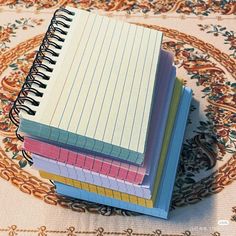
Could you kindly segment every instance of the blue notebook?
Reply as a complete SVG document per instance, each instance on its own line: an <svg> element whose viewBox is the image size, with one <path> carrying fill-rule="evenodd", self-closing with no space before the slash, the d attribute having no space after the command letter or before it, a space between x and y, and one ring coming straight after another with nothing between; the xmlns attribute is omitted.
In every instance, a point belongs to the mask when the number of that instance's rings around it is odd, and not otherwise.
<svg viewBox="0 0 236 236"><path fill-rule="evenodd" d="M58 194L89 201L99 203L101 204L141 213L157 217L165 218L166 219L168 215L173 189L176 175L179 159L181 149L184 135L185 128L187 121L190 106L192 95L192 90L184 87L180 102L179 109L176 119L171 139L171 143L170 147L165 164L163 173L157 197L155 207L153 208L148 208L144 207L134 204L125 202L111 198L102 196L95 193L91 193L74 187L57 182L55 182L56 186L56 190Z"/></svg>

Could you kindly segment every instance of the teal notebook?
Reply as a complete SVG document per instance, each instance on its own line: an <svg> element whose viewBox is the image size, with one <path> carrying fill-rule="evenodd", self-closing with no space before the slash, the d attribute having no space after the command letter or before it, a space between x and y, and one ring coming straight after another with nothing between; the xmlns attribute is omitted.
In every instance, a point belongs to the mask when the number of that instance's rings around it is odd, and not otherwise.
<svg viewBox="0 0 236 236"><path fill-rule="evenodd" d="M32 68L37 68L36 79L44 79L45 88L40 88L36 83L31 84L31 92L27 95L28 100L23 103L29 108L28 113L22 109L20 113L20 131L26 135L45 140L61 143L87 151L109 156L138 164L143 164L151 114L154 90L158 85L159 81L156 75L159 63L159 57L162 39L162 33L155 30L127 23L81 10L67 7L66 9L57 11L52 21L48 32L56 26L55 36L50 38L49 47L55 54L45 53L49 57L39 64L37 59ZM33 103L31 99L37 100L37 104ZM33 75L34 69L32 69L29 76ZM34 94L33 89L39 91Z"/></svg>

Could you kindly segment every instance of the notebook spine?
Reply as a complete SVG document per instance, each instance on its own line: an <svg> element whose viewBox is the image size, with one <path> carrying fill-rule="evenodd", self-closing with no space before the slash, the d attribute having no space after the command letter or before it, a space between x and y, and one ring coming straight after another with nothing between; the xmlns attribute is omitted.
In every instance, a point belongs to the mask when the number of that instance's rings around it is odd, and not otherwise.
<svg viewBox="0 0 236 236"><path fill-rule="evenodd" d="M73 20L72 17L75 13L64 8L60 8L56 10L52 18L46 33L44 37L34 60L30 70L20 91L16 99L13 104L11 109L9 113L9 117L12 122L16 127L16 135L19 140L24 141L24 137L19 134L18 132L20 121L19 115L20 111L24 111L29 115L34 116L40 103L37 98L43 97L42 89L46 89L47 85L47 81L50 80L50 75L53 71L53 65L55 65L57 61L56 59L59 55L58 51L63 48L63 43L70 27L70 22ZM23 157L32 165L32 160L30 156L26 151L22 150Z"/></svg>

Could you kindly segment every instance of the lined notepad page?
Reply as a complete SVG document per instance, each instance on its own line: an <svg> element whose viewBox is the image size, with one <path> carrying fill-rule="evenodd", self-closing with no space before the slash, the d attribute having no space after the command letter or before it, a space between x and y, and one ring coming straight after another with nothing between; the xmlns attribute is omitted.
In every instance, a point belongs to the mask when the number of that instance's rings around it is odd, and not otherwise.
<svg viewBox="0 0 236 236"><path fill-rule="evenodd" d="M137 154L144 154L152 101L153 92L155 84L157 66L162 38L162 33L157 31L101 16L86 11L71 9L76 12L69 30L73 32L73 38L67 48L62 48L62 51L67 50L63 65L59 68L55 67L55 72L51 77L52 83L48 85L41 107L34 118L36 120L42 124L60 129L76 135L72 140L81 147L86 149L104 153L115 157L124 156L127 160L130 155L130 150ZM58 132L58 140L66 143L70 138L69 136Z"/></svg>

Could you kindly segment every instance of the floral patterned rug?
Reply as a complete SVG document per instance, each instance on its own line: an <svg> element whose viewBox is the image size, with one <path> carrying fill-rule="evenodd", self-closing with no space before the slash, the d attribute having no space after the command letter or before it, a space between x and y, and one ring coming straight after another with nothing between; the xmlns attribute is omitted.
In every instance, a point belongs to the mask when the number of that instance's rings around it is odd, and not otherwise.
<svg viewBox="0 0 236 236"><path fill-rule="evenodd" d="M222 236L231 236L235 235L236 220L236 108L236 2L232 0L211 0L179 1L165 0L160 1L152 0L78 0L41 0L8 0L0 1L0 121L0 210L0 235L68 235L72 236L85 234L98 235L114 234L119 235L144 235L169 236L173 235ZM57 196L52 184L40 178L36 170L21 155L21 142L15 137L15 127L10 121L8 113L23 83L55 9L63 5L68 5L88 10L162 31L164 35L163 48L172 51L175 55L175 62L178 76L184 79L185 83L193 89L194 94L190 114L171 206L170 220L166 221L136 214L126 211L77 200Z"/></svg>

